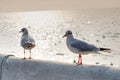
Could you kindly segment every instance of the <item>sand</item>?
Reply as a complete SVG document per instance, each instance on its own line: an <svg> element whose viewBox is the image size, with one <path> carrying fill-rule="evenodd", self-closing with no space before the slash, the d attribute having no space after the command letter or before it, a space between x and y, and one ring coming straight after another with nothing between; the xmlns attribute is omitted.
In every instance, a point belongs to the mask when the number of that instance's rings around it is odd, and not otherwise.
<svg viewBox="0 0 120 80"><path fill-rule="evenodd" d="M24 11L37 11L44 10L42 11L47 10L73 10L86 9L103 8L120 8L120 1L118 0L75 0L77 1L71 0L49 0L51 1L47 0L43 0L45 1L39 0L32 1L28 0L10 0L12 1L8 0L0 0L0 11L3 12L9 12Z"/></svg>
<svg viewBox="0 0 120 80"><path fill-rule="evenodd" d="M47 62L48 66L51 65L57 66L59 65L64 70L68 68L64 68L60 65L64 64L64 66L68 66L69 64L72 65L68 67L70 67L74 65L76 67L73 63L74 58L76 60L78 55L71 52L70 52L66 46L65 38L62 38L63 34L64 36L65 31L69 29L73 31L74 36L78 39L86 41L99 47L106 47L112 49L111 53L107 52L99 52L102 54L97 54L93 53L86 55L82 55L83 59L83 64L82 68L80 65L79 69L84 68L83 71L90 68L87 67L89 67L88 65L92 66L92 70L91 68L90 70L97 72L99 72L99 70L93 70L93 69L102 68L108 69L110 68L110 72L112 72L113 72L113 75L119 73L120 65L120 57L119 59L120 53L120 49L119 51L120 45L120 23L120 13L120 9L118 8L111 8L107 9L97 9L77 11L51 11L21 12L0 13L0 49L0 53L5 55L10 54L15 55L16 59L21 58L19 59L23 58L23 49L20 45L20 41L21 35L19 32L21 28L26 27L29 29L31 35L35 38L37 46L32 50L32 54L33 62L35 59L35 64L37 59L38 64L44 63L44 61ZM19 75L20 74L16 75L19 76L23 75L22 73L26 73L24 71ZM37 76L31 74L28 76L32 76L32 78ZM13 61L12 59L13 63L13 65L17 64L18 63ZM28 50L26 55L28 58L29 54ZM18 59L19 63L23 62L24 64L24 61L19 60ZM51 71L51 68L47 67L45 68ZM114 71L115 70L111 71L111 69L112 69L117 69L114 74ZM64 79L63 75L63 80L71 79L68 78ZM34 63L31 63L31 66L34 66ZM77 72L81 75L83 73L79 72ZM110 79L113 80L113 77L107 80L110 80ZM57 64L51 64L51 62L55 63ZM19 80L23 80L26 78L23 78ZM108 79L105 78L102 80L106 80ZM70 73L71 76L74 73ZM56 80L56 78L54 79L50 79L52 80ZM31 68L28 68L28 72L29 70ZM21 70L24 68L18 69ZM20 66L24 66L23 64ZM119 80L119 78L115 80ZM109 73L108 76L106 73L107 77L108 77ZM102 74L104 73L99 73Z"/></svg>

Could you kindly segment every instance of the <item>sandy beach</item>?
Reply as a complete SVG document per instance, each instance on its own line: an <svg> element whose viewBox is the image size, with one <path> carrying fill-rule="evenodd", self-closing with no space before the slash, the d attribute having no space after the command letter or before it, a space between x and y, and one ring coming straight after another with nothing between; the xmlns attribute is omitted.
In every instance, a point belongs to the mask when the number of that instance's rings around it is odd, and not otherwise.
<svg viewBox="0 0 120 80"><path fill-rule="evenodd" d="M69 63L73 64L72 63L74 58L77 58L78 55L74 54L67 49L66 44L66 39L61 37L64 35L64 34L66 30L72 30L75 37L76 38L87 42L95 45L98 47L106 47L112 49L112 53L104 52L99 52L102 54L93 54L83 55L83 63L86 64L102 65L107 66L116 67L120 67L119 59L120 53L120 49L119 51L120 45L120 30L119 25L120 21L119 16L120 9L112 8L108 9L95 9L91 10L73 11L47 11L27 12L19 12L1 13L0 16L0 26L1 24L0 31L1 31L0 36L0 40L1 54L13 54L17 57L22 58L23 56L23 49L20 45L20 39L22 34L18 33L21 29L21 28L25 27L29 30L31 35L35 38L37 46L32 50L32 54L34 59L38 59L62 62Z"/></svg>
<svg viewBox="0 0 120 80"><path fill-rule="evenodd" d="M75 10L86 9L90 9L105 8L120 8L120 1L118 0L75 0L77 1L71 0L49 0L51 1L47 0L42 1L40 0L31 1L29 0L10 0L12 1L8 0L0 0L0 11L3 12L12 12L27 11L39 11L44 10L42 11L49 10Z"/></svg>
<svg viewBox="0 0 120 80"><path fill-rule="evenodd" d="M53 66L55 66L55 68L61 68L56 71L56 76L58 77L54 77L50 78L51 80L55 80L59 77L62 77L62 80L69 80L71 79L67 77L69 76L73 76L72 80L77 75L72 75L77 72L73 69L79 69L85 71L85 73L82 73L82 72L78 70L79 75L89 73L87 74L93 73L91 72L92 70L95 75L95 73L99 73L90 79L90 75L82 76L81 78L77 76L76 80L81 79L81 80L86 79L93 80L97 78L100 73L104 76L99 78L101 79L99 80L113 80L115 76L116 76L116 80L119 80L120 58L120 49L119 51L120 45L120 8L101 8L99 9L95 9L73 10L52 10L38 11L10 12L1 12L0 15L0 54L2 55L6 55L10 54L15 55L15 60L11 59L8 61L12 62L8 64L10 68L8 73L6 69L5 70L4 74L7 74L9 77L7 77L3 76L4 80L8 80L10 76L10 80L14 80L11 76L17 75L17 77L15 77L15 80L22 76L23 77L19 80L33 80L34 77L37 76L39 80L38 73L42 75L40 71L44 72L46 69L50 71L47 75L51 76L50 75L51 71L53 73L52 76L55 75L54 71ZM111 50L111 52L98 52L101 54L93 53L86 55L82 55L83 61L83 66L80 66L76 68L75 64L73 62L74 59L77 59L78 55L73 53L69 51L66 45L66 38L62 38L62 36L66 33L64 32L68 30L72 30L75 37L76 38L87 42L93 44L98 47L103 47L112 49ZM32 58L33 58L29 63L29 60L24 61L20 59L22 59L24 54L23 49L20 45L21 33L18 32L24 27L28 28L28 29L30 33L35 39L36 43L36 47L32 50ZM15 69L15 73L10 75L10 73L13 69L14 64L18 68L19 74L15 74L16 70ZM105 68L105 73L108 77L108 75L116 75L114 76L110 77L109 79L105 76L103 74L104 72L100 72L98 71ZM60 69L70 72L73 72L65 76L61 74L67 74L64 72L57 73L62 70ZM39 72L34 72L33 68L34 64L38 64L36 71L38 71ZM50 79L47 77L43 76L41 79L49 80ZM29 54L29 51L27 51L26 55L28 58ZM24 74L29 73L26 78ZM53 67L46 67L46 65L51 66ZM26 70L23 69L24 65ZM27 69L28 65L29 66L31 67ZM109 72L114 72L110 74L109 73ZM23 65L19 65L19 63L21 64ZM38 66L40 67L42 68L38 68ZM28 71L31 70L31 72ZM68 68L65 67L67 66ZM59 76L57 75L60 74Z"/></svg>

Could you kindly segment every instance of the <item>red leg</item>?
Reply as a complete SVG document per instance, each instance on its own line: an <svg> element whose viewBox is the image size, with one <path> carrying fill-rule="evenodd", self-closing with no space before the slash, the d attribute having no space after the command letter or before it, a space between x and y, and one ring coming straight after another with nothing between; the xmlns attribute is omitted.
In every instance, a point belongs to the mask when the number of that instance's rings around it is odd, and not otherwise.
<svg viewBox="0 0 120 80"><path fill-rule="evenodd" d="M24 58L22 59L26 59L25 54L25 48L24 50Z"/></svg>
<svg viewBox="0 0 120 80"><path fill-rule="evenodd" d="M29 59L31 59L31 49L29 52L30 54Z"/></svg>
<svg viewBox="0 0 120 80"><path fill-rule="evenodd" d="M75 64L79 65L82 65L82 57L80 53L78 57L78 62Z"/></svg>

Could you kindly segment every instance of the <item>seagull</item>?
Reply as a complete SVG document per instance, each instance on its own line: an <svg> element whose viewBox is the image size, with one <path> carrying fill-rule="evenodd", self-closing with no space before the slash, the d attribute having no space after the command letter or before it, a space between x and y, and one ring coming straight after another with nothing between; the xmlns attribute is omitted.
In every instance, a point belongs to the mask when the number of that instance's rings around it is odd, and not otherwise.
<svg viewBox="0 0 120 80"><path fill-rule="evenodd" d="M82 58L81 54L87 54L91 52L104 51L110 50L112 49L104 48L99 48L93 45L88 43L81 40L75 39L73 35L71 30L67 30L64 36L62 37L65 38L63 37L67 37L66 42L66 44L69 50L74 53L79 54L78 58L78 62L76 63L75 59L74 62L78 65L82 65Z"/></svg>
<svg viewBox="0 0 120 80"><path fill-rule="evenodd" d="M26 59L25 54L25 50L29 50L30 56L29 54L29 59L31 59L31 49L35 47L35 42L34 38L30 36L28 31L27 28L22 28L20 32L21 33L22 32L23 33L21 39L21 45L24 49L24 58L22 59Z"/></svg>

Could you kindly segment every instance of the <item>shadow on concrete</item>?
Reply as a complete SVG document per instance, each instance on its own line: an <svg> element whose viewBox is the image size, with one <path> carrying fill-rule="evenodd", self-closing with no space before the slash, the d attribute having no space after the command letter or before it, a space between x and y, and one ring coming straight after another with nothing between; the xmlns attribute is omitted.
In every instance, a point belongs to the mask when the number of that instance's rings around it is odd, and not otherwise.
<svg viewBox="0 0 120 80"><path fill-rule="evenodd" d="M113 68L109 67L100 66L90 65L83 65L77 66L73 64L69 64L54 62L49 61L35 60L24 60L13 57L7 57L9 58L5 60L1 66L2 66L2 73L0 75L2 76L1 79L2 80L120 80L120 69ZM5 56L0 56L0 62L2 62L2 61L4 57Z"/></svg>

